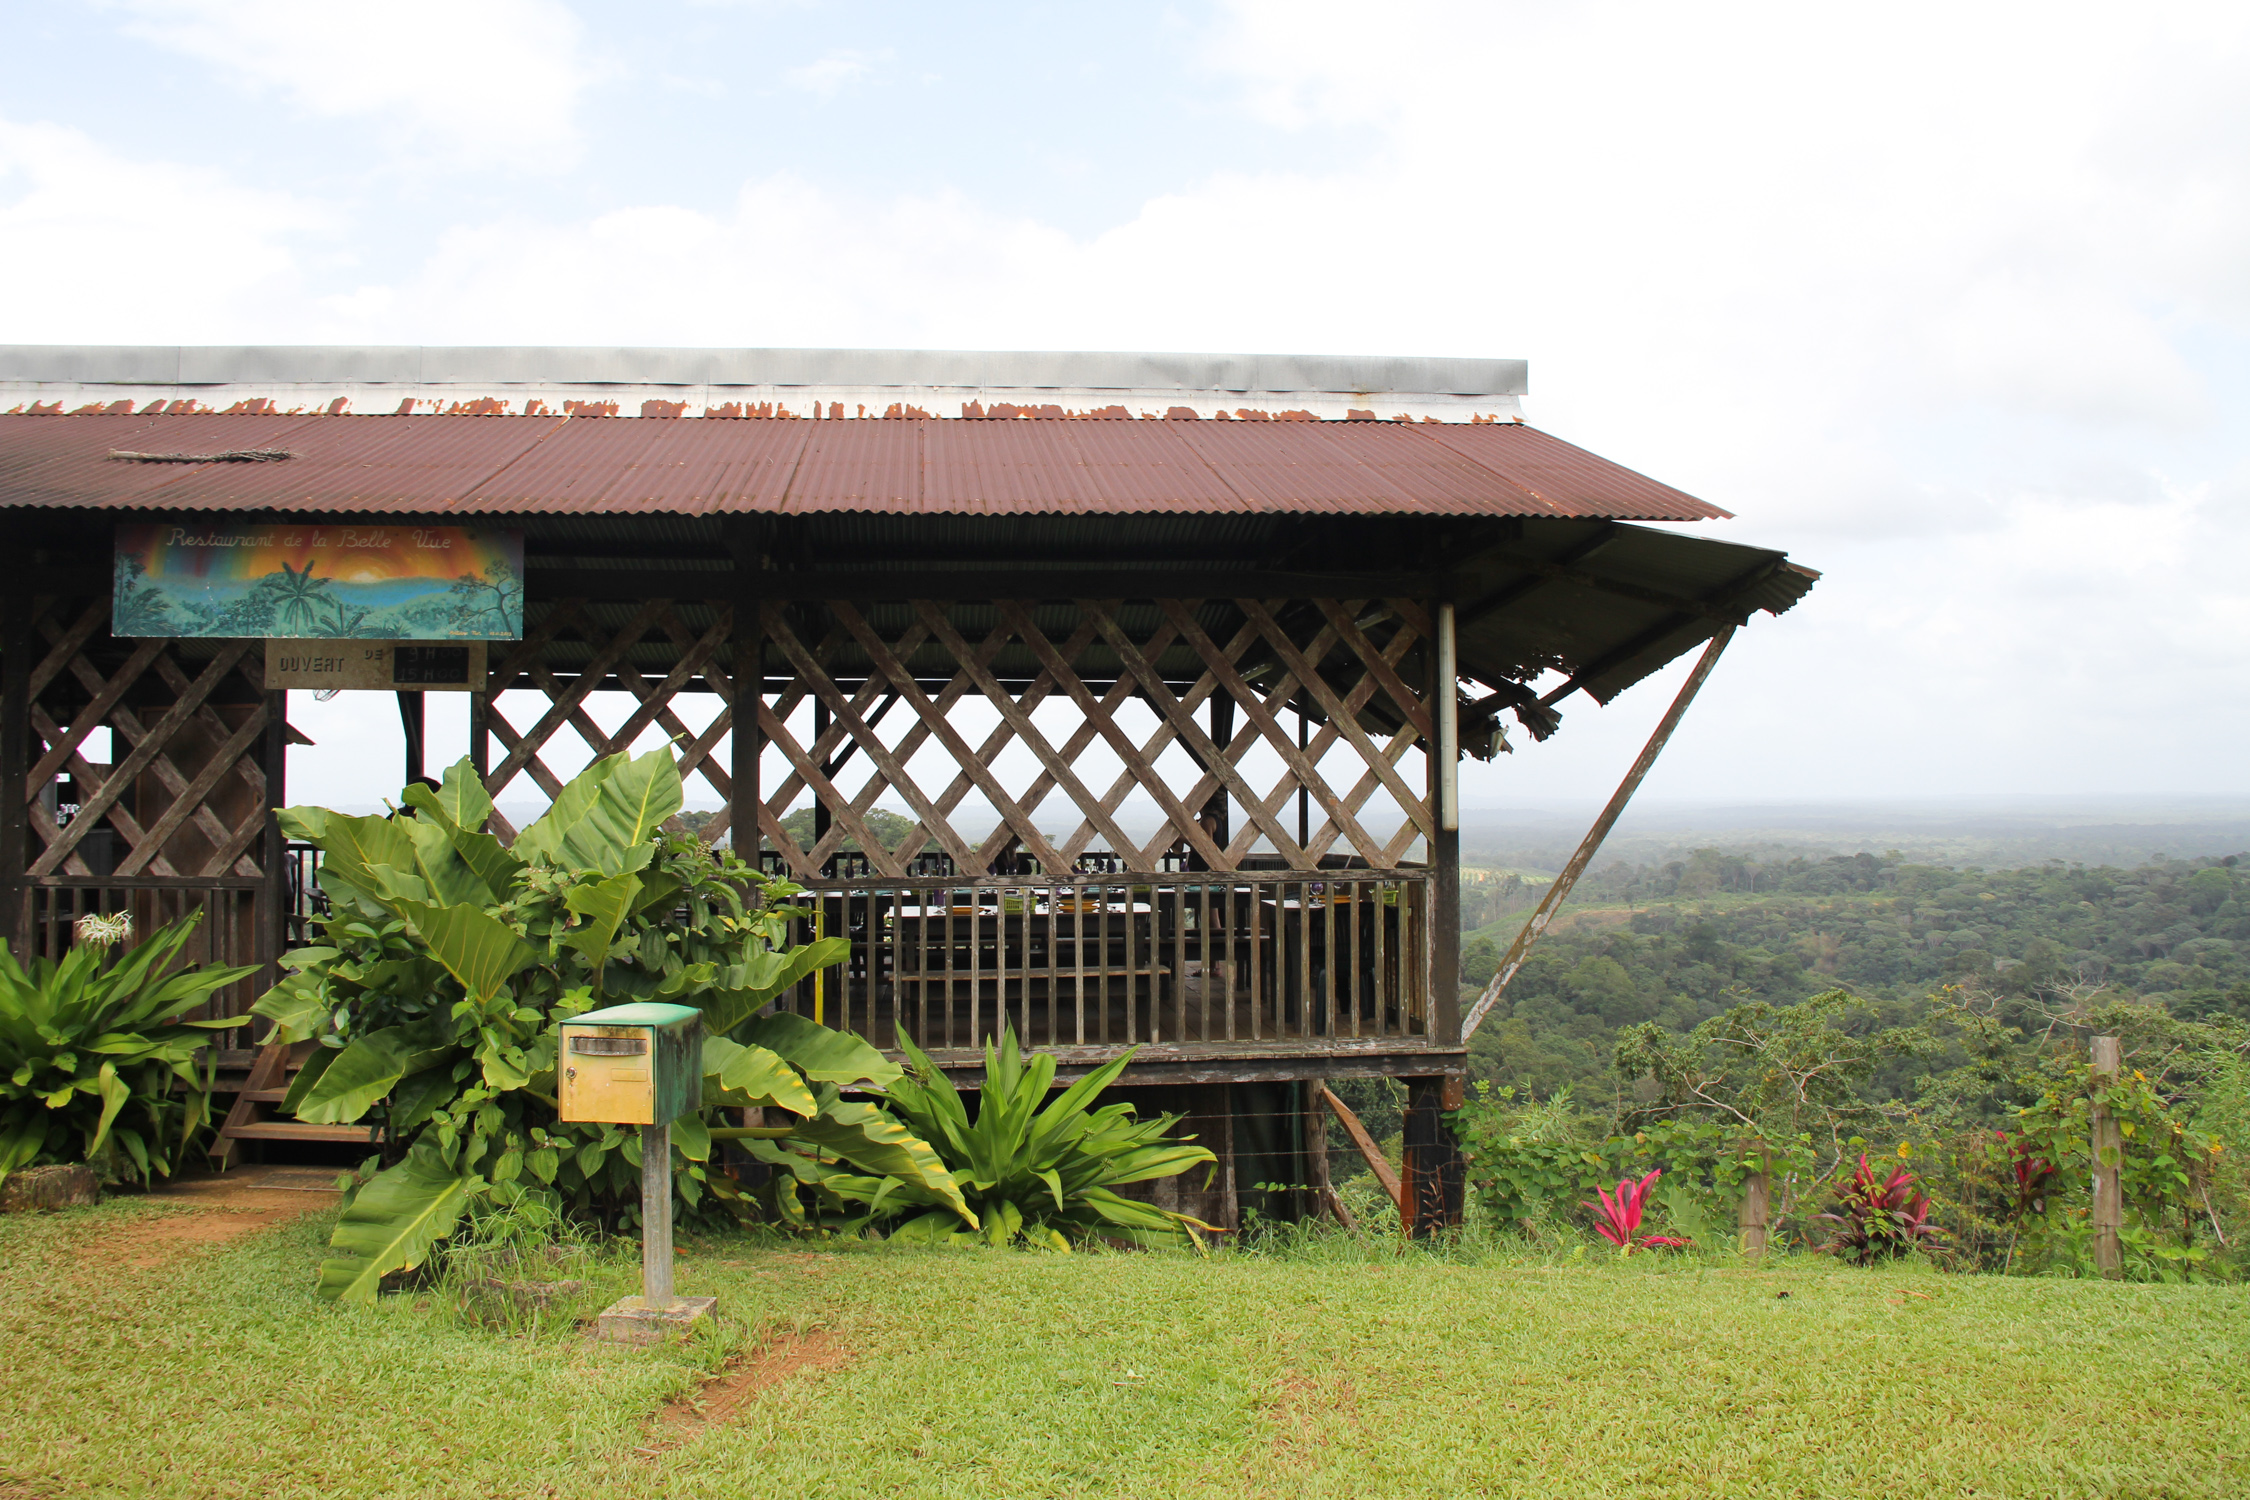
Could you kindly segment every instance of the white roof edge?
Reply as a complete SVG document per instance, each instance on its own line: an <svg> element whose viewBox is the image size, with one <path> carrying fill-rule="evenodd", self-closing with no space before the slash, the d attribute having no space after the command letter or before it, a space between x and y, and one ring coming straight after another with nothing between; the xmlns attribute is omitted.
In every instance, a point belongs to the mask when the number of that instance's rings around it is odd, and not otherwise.
<svg viewBox="0 0 2250 1500"><path fill-rule="evenodd" d="M195 386L257 385L456 386L799 387L934 390L1034 390L1204 394L1520 397L1528 391L1524 360L1429 357L1183 353L597 347L0 345L0 381L46 385Z"/></svg>

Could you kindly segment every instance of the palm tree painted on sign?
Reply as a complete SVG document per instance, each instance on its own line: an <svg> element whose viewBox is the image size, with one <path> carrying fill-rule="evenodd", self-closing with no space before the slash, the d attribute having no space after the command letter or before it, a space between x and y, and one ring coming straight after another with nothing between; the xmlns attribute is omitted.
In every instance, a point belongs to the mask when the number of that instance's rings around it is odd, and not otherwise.
<svg viewBox="0 0 2250 1500"><path fill-rule="evenodd" d="M280 624L286 633L308 636L320 624L319 613L323 605L341 614L340 605L328 592L331 580L313 578L314 561L309 560L301 573L291 569L286 561L280 562L281 576L273 586L278 598Z"/></svg>

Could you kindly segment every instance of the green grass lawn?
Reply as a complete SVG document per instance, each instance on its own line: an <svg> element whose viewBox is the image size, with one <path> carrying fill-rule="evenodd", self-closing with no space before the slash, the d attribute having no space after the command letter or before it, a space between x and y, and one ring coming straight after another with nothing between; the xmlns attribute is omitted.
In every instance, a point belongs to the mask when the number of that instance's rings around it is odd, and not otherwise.
<svg viewBox="0 0 2250 1500"><path fill-rule="evenodd" d="M520 1337L464 1326L433 1295L400 1294L369 1310L315 1303L311 1272L328 1224L322 1215L136 1270L122 1249L179 1207L130 1201L0 1224L0 1496L721 1496L741 1500L818 1495L2237 1495L2250 1492L2250 1291L1862 1272L1813 1260L1754 1270L1716 1262L1562 1263L1507 1257L1307 1253L1291 1258L790 1249L750 1239L696 1241L680 1269L682 1291L718 1294L725 1321L710 1339L661 1351L594 1345L570 1331ZM731 1359L753 1372L712 1421L682 1422L660 1414ZM775 1347L818 1356L775 1379Z"/></svg>

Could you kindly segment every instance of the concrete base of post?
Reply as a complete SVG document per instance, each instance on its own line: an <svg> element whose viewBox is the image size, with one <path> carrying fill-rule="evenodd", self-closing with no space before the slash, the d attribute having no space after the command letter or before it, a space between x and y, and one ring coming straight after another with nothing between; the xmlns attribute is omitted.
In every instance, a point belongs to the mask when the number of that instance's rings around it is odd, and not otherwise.
<svg viewBox="0 0 2250 1500"><path fill-rule="evenodd" d="M642 1296L628 1296L617 1301L598 1315L594 1335L600 1341L637 1345L649 1345L686 1337L699 1323L714 1316L717 1298L709 1296L674 1298L667 1304L653 1304Z"/></svg>

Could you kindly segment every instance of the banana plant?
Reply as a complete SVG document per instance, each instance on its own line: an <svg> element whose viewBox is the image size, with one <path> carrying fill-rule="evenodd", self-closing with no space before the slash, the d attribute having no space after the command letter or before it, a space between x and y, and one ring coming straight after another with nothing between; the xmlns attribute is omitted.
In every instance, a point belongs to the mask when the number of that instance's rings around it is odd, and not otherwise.
<svg viewBox="0 0 2250 1500"><path fill-rule="evenodd" d="M1217 1160L1211 1150L1169 1137L1178 1115L1139 1120L1132 1105L1120 1102L1096 1110L1094 1102L1131 1062L1132 1051L1096 1069L1052 1097L1056 1060L1044 1052L1025 1058L1011 1029L986 1045L984 1085L974 1119L952 1082L924 1053L902 1037L911 1070L886 1090L886 1105L915 1135L930 1142L950 1170L951 1182L981 1223L965 1222L949 1195L899 1175L876 1177L822 1160L795 1142L752 1143L753 1152L781 1169L816 1201L846 1214L842 1227L881 1226L897 1242L1023 1244L1063 1251L1091 1237L1145 1244L1186 1243L1217 1226L1115 1192L1122 1185L1172 1176ZM785 1215L810 1217L794 1191L778 1200Z"/></svg>
<svg viewBox="0 0 2250 1500"><path fill-rule="evenodd" d="M641 1000L696 1006L704 1014L704 1109L671 1125L677 1188L691 1210L710 1197L746 1213L750 1206L710 1161L715 1139L799 1139L875 1178L909 1182L970 1223L977 1222L936 1152L893 1118L842 1093L891 1084L901 1071L861 1039L788 1015L759 1015L775 996L847 954L842 938L790 946L798 888L663 826L682 805L681 779L669 751L595 760L510 847L484 831L492 801L466 759L448 770L439 787L407 787L404 807L379 817L294 807L280 814L285 831L322 849L320 880L333 905L320 942L284 959L293 972L253 1008L276 1024L275 1040L320 1043L283 1102L302 1121L380 1126L382 1168L348 1202L320 1274L324 1296L369 1301L385 1274L420 1264L477 1200L545 1193L578 1210L627 1217L637 1201L641 1145L636 1127L561 1122L555 1095L560 1021L598 1006ZM755 1107L781 1122L749 1131L721 1123L720 1112Z"/></svg>
<svg viewBox="0 0 2250 1500"><path fill-rule="evenodd" d="M87 1162L109 1179L146 1182L173 1172L210 1121L210 1078L195 1067L216 1031L242 1026L248 1018L186 1019L215 992L256 972L252 967L175 968L178 956L202 917L200 912L167 925L111 964L105 949L129 934L129 923L82 922L80 940L60 961L40 957L25 968L0 942L0 1182L15 1170L46 1161Z"/></svg>

